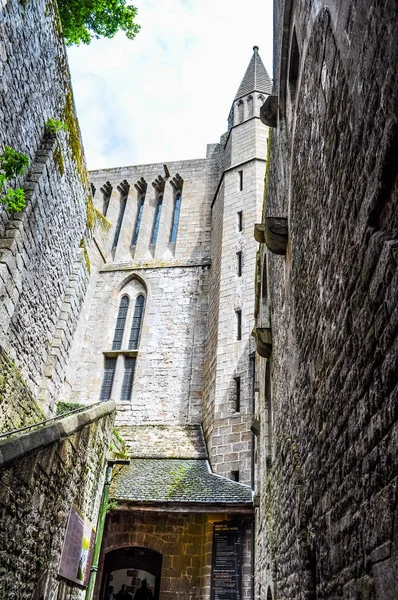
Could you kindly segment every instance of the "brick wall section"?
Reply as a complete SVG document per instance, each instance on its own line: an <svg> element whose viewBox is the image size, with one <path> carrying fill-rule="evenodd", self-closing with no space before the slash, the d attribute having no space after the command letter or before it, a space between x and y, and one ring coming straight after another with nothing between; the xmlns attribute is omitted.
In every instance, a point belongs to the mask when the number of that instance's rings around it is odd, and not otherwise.
<svg viewBox="0 0 398 600"><path fill-rule="evenodd" d="M55 597L64 600L83 600L85 592L80 587L59 579L57 574L70 507L73 502L96 526L106 463L106 455L112 429L113 415L108 415L68 437L44 449L36 451L9 468L2 469L0 473L0 547L8 551L0 553L0 597L25 600Z"/></svg>
<svg viewBox="0 0 398 600"><path fill-rule="evenodd" d="M257 593L259 597L275 579L277 598L358 599L394 600L398 586L396 567L398 482L397 361L397 169L398 143L396 70L398 58L398 43L393 31L398 15L396 3L358 2L329 2L330 10L309 13L306 2L296 3L290 24L295 26L301 55L300 73L295 105L288 86L285 105L281 89L286 83L286 73L281 69L280 100L285 118L280 118L272 149L272 167L267 195L267 215L289 216L289 245L286 258L269 255L271 319L273 333L272 382L273 426L273 464L263 481L257 526L259 560ZM288 49L287 37L282 43L281 55Z"/></svg>
<svg viewBox="0 0 398 600"><path fill-rule="evenodd" d="M84 162L75 117L65 50L55 4L41 1L22 4L16 0L10 0L1 9L0 40L0 71L2 92L0 102L0 152L6 144L28 154L31 162L29 174L18 183L26 188L28 204L24 211L11 217L0 207L0 249L1 343L20 369L23 376L35 396L49 382L41 380L47 363L56 357L56 377L44 396L43 408L47 410L56 397L66 364L63 348L51 351L52 359L49 359L49 347L56 348L59 338L59 329L63 327L67 348L76 327L77 316L72 309L66 316L62 305L79 252L79 244L86 231L86 202L88 191ZM50 117L66 121L70 129L69 133L60 133L58 139L45 137L45 124ZM78 289L75 296L84 295L84 289ZM58 322L62 311L62 323Z"/></svg>
<svg viewBox="0 0 398 600"><path fill-rule="evenodd" d="M102 546L102 560L97 581L96 594L100 592L104 559L107 552L123 547L139 546L160 552L163 556L160 594L161 600L207 600L210 595L211 566L213 523L240 517L223 514L206 514L137 512L113 511L108 518ZM250 580L250 524L247 520L244 536L243 561L243 598L249 598Z"/></svg>

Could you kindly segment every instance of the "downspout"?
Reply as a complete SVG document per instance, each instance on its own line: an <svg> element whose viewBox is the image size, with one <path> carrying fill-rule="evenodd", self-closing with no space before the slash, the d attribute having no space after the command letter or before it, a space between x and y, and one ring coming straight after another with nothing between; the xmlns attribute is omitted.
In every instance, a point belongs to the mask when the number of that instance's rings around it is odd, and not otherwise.
<svg viewBox="0 0 398 600"><path fill-rule="evenodd" d="M85 600L92 600L97 576L100 553L102 542L106 516L107 512L107 507L113 467L114 463L108 463L102 495L97 525L96 539L94 547L93 558L90 573L89 583L86 591Z"/></svg>

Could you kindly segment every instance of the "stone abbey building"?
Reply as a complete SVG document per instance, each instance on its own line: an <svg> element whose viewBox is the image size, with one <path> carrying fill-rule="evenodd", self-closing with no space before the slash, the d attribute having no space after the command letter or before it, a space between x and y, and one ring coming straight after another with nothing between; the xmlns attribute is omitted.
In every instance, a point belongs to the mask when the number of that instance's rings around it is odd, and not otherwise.
<svg viewBox="0 0 398 600"><path fill-rule="evenodd" d="M256 45L229 112L228 129L217 144L208 144L206 158L87 172L56 3L39 0L0 2L0 154L7 145L29 155L30 170L16 182L26 190L27 207L13 216L0 207L0 600L104 600L110 587L135 593L145 579L156 600L394 600L398 597L397 310L398 37L398 9L395 0L274 0L274 83L269 79ZM68 131L50 135L44 126L51 117L67 123Z"/></svg>

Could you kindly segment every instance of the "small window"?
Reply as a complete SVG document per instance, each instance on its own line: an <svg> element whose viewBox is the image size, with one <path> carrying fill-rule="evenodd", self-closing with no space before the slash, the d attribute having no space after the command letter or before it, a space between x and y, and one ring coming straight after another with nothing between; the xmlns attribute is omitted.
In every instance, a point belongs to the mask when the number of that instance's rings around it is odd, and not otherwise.
<svg viewBox="0 0 398 600"><path fill-rule="evenodd" d="M240 412L241 396L241 379L240 377L236 377L234 378L235 382L235 412Z"/></svg>
<svg viewBox="0 0 398 600"><path fill-rule="evenodd" d="M151 244L156 244L159 227L162 207L163 197L161 194L158 198L155 215L153 229L151 239Z"/></svg>
<svg viewBox="0 0 398 600"><path fill-rule="evenodd" d="M242 191L243 189L243 170L239 170L241 171L238 171L239 181L239 191Z"/></svg>
<svg viewBox="0 0 398 600"><path fill-rule="evenodd" d="M180 211L181 204L181 200L182 198L181 193L177 193L175 196L174 201L174 205L172 225L170 237L170 243L174 243L176 242L178 227Z"/></svg>
<svg viewBox="0 0 398 600"><path fill-rule="evenodd" d="M137 349L139 341L140 335L141 327L144 305L145 300L143 295L139 295L136 300L130 336L129 345L129 349Z"/></svg>
<svg viewBox="0 0 398 600"><path fill-rule="evenodd" d="M139 204L138 209L134 231L132 240L132 244L134 247L137 243L139 232L140 226L141 224L143 211L145 199L145 195L142 195L139 199Z"/></svg>
<svg viewBox="0 0 398 600"><path fill-rule="evenodd" d="M114 239L112 248L114 249L116 248L118 243L122 225L125 211L127 202L127 196L123 196L120 202L120 206L118 219L116 227Z"/></svg>
<svg viewBox="0 0 398 600"><path fill-rule="evenodd" d="M237 340L241 340L242 338L242 312L239 308L237 311L236 309L236 325L237 329L236 333L237 337Z"/></svg>
<svg viewBox="0 0 398 600"><path fill-rule="evenodd" d="M110 399L112 390L114 377L116 368L116 357L106 357L105 360L104 374L102 386L100 394L100 401L106 401Z"/></svg>
<svg viewBox="0 0 398 600"><path fill-rule="evenodd" d="M115 329L113 342L112 346L112 350L120 350L122 345L124 329L129 305L129 299L126 295L121 298L117 320Z"/></svg>
<svg viewBox="0 0 398 600"><path fill-rule="evenodd" d="M124 374L121 393L120 400L123 401L130 401L133 387L133 383L135 370L136 358L134 357L124 357Z"/></svg>
<svg viewBox="0 0 398 600"><path fill-rule="evenodd" d="M236 482L239 482L239 470L234 470L236 471L231 471L231 479Z"/></svg>
<svg viewBox="0 0 398 600"><path fill-rule="evenodd" d="M238 230L240 233L243 229L243 215L242 211L238 211L240 212L237 212L237 220Z"/></svg>
<svg viewBox="0 0 398 600"><path fill-rule="evenodd" d="M238 251L236 254L237 258L237 276L240 277L242 276L242 251Z"/></svg>

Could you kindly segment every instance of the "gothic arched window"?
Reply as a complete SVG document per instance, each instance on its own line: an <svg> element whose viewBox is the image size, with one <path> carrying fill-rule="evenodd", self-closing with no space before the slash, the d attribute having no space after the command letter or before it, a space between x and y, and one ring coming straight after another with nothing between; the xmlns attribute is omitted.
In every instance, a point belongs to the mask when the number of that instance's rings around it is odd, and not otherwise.
<svg viewBox="0 0 398 600"><path fill-rule="evenodd" d="M179 219L181 204L182 196L180 192L175 195L174 201L174 205L172 225L170 237L170 243L172 243L176 242L178 227Z"/></svg>
<svg viewBox="0 0 398 600"><path fill-rule="evenodd" d="M240 100L238 104L238 113L239 123L243 122L244 118L244 105L242 100Z"/></svg>
<svg viewBox="0 0 398 600"><path fill-rule="evenodd" d="M120 203L119 214L114 237L113 244L112 248L115 249L117 246L120 234L124 216L125 211L127 202L127 195L126 195L121 198Z"/></svg>
<svg viewBox="0 0 398 600"><path fill-rule="evenodd" d="M153 228L151 239L151 244L156 244L157 237L159 228L161 212L162 208L163 199L163 195L159 195L157 202Z"/></svg>
<svg viewBox="0 0 398 600"><path fill-rule="evenodd" d="M248 114L248 118L251 118L253 115L253 97L251 96L250 95L247 99Z"/></svg>
<svg viewBox="0 0 398 600"><path fill-rule="evenodd" d="M121 298L117 320L113 339L112 350L120 350L122 346L123 336L127 314L129 306L129 297L125 295Z"/></svg>
<svg viewBox="0 0 398 600"><path fill-rule="evenodd" d="M139 341L142 321L145 299L142 294L137 297L135 305L129 342L129 349L137 349Z"/></svg>
<svg viewBox="0 0 398 600"><path fill-rule="evenodd" d="M137 242L138 238L139 231L141 223L143 210L144 207L145 195L142 195L139 199L139 203L137 215L132 241L132 245L135 246Z"/></svg>

